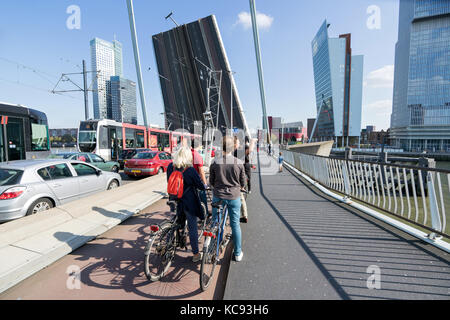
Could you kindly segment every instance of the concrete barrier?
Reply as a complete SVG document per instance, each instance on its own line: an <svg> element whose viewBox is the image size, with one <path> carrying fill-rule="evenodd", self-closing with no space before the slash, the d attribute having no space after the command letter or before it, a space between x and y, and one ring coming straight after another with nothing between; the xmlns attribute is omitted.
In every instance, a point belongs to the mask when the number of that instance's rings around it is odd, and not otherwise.
<svg viewBox="0 0 450 320"><path fill-rule="evenodd" d="M134 182L109 191L104 191L31 216L26 217L0 225L0 293L15 285L81 246L127 219L134 214L161 199L165 194L167 186L165 174Z"/></svg>

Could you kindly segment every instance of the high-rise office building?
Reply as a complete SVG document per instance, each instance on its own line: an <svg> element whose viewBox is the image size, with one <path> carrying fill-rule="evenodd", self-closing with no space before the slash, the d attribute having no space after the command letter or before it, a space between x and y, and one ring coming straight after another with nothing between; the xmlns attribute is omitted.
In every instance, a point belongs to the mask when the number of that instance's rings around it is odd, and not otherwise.
<svg viewBox="0 0 450 320"><path fill-rule="evenodd" d="M108 119L112 119L116 121L134 124L137 124L137 116L136 93L136 83L132 81L119 76L112 76L107 82L107 113Z"/></svg>
<svg viewBox="0 0 450 320"><path fill-rule="evenodd" d="M94 39L90 41L91 61L92 70L96 70L99 71L98 75L92 72L93 82L93 99L94 119L104 119L108 118L107 103L107 81L109 81L111 76L122 76L123 71L122 54L122 47L121 43L115 40L112 43L95 37Z"/></svg>
<svg viewBox="0 0 450 320"><path fill-rule="evenodd" d="M335 140L336 144L340 146L358 144L361 128L362 97L363 61L363 55L352 55L350 34L344 34L336 38L329 38L328 33L329 25L325 19L312 42L312 50L316 101L317 115L317 125L313 137L313 141Z"/></svg>
<svg viewBox="0 0 450 320"><path fill-rule="evenodd" d="M218 128L222 129L231 126L231 103L233 107L233 127L242 129L247 126L242 110L239 96L220 34L215 16L213 15L153 36L154 49L160 80L161 89L164 102L166 122L173 129L184 128L192 131L194 121L202 121L204 112L209 104L214 123L218 123Z"/></svg>
<svg viewBox="0 0 450 320"><path fill-rule="evenodd" d="M437 151L441 150L450 151L450 0L400 0L398 39L396 44L393 99L393 107L391 117L391 137L392 144L407 151Z"/></svg>

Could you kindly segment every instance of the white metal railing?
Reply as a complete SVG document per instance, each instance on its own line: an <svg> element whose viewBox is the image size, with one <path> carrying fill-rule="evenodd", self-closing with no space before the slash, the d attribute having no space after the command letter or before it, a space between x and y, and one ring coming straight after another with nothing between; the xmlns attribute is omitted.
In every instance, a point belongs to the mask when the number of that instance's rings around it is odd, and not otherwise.
<svg viewBox="0 0 450 320"><path fill-rule="evenodd" d="M450 228L446 221L450 211L450 171L437 169L353 160L336 159L293 152L284 149L283 153L285 161L325 187L365 203L396 216L411 223L438 234L450 237Z"/></svg>
<svg viewBox="0 0 450 320"><path fill-rule="evenodd" d="M382 148L352 148L352 151L355 152L378 152L376 153L382 152ZM387 147L385 147L384 152L389 153L401 153L405 151L402 149ZM339 151L341 152L346 150L346 148L344 147L335 147L331 149L334 152Z"/></svg>

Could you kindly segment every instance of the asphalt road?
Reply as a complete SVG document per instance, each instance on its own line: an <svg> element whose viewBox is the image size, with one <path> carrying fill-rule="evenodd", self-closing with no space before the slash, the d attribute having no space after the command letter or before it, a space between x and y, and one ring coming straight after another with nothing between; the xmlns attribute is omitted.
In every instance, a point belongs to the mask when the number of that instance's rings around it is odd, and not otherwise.
<svg viewBox="0 0 450 320"><path fill-rule="evenodd" d="M148 177L149 176L133 177L129 177L129 176L125 174L123 170L120 170L119 173L122 179L123 185L144 179Z"/></svg>

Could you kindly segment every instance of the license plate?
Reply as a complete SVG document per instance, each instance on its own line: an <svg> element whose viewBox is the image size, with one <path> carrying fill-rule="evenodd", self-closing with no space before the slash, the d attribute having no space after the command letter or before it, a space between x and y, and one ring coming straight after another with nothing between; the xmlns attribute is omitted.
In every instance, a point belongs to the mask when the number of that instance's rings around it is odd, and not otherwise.
<svg viewBox="0 0 450 320"><path fill-rule="evenodd" d="M133 170L130 172L135 173L141 173L141 170Z"/></svg>

